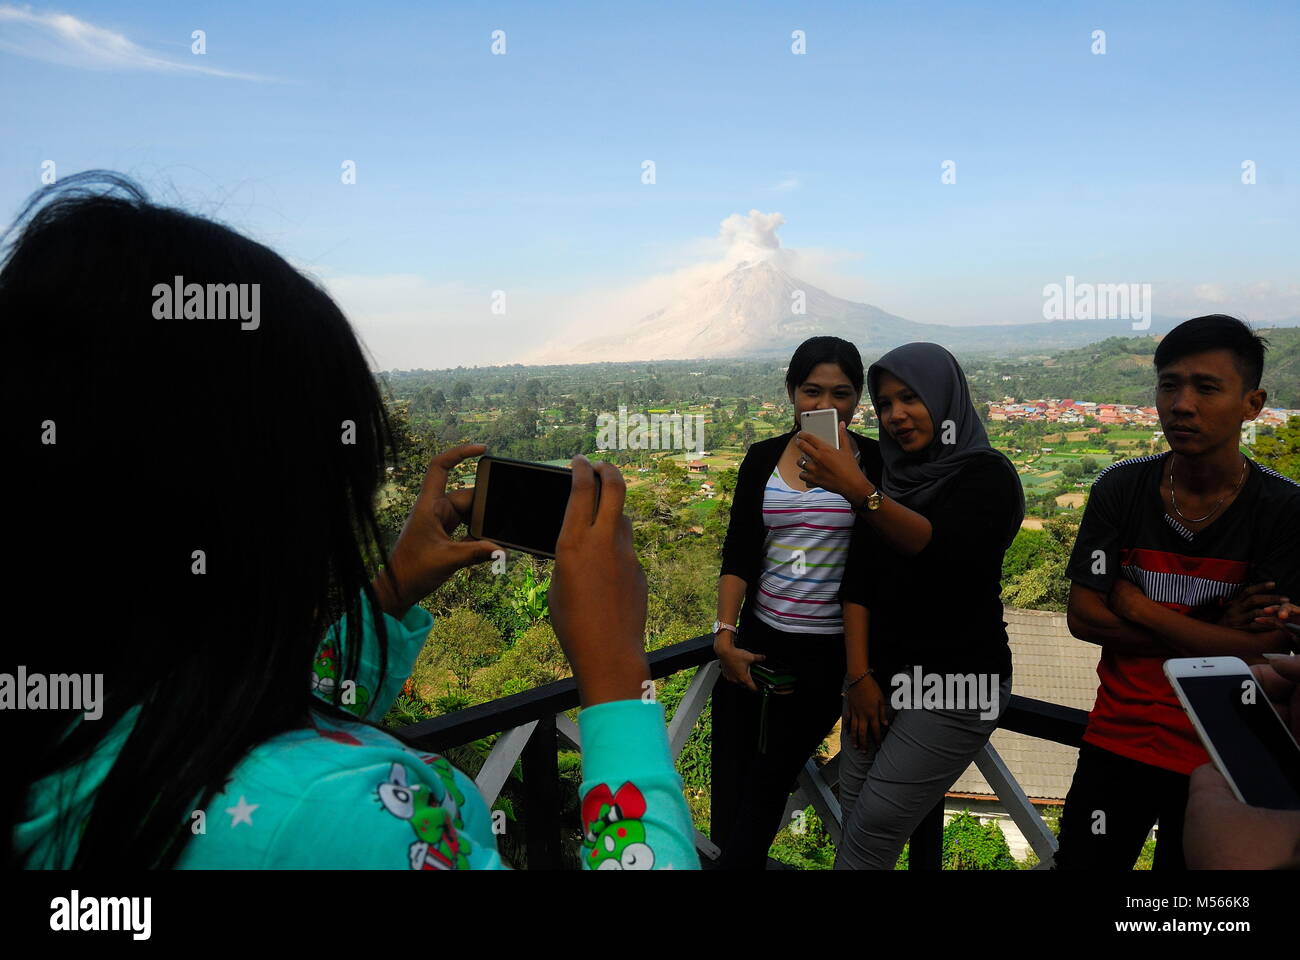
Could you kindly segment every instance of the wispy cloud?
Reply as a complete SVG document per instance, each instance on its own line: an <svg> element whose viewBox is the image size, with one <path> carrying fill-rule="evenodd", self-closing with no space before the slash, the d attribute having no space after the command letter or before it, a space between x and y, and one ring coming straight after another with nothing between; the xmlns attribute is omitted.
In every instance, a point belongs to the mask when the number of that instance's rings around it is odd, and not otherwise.
<svg viewBox="0 0 1300 960"><path fill-rule="evenodd" d="M786 176L780 181L769 188L770 190L778 192L788 192L800 188L802 185L797 176L792 174Z"/></svg>
<svg viewBox="0 0 1300 960"><path fill-rule="evenodd" d="M200 75L265 82L275 78L217 69L196 63L175 60L145 49L122 34L87 22L69 14L33 11L30 7L0 5L0 50L31 59L82 69L144 71Z"/></svg>

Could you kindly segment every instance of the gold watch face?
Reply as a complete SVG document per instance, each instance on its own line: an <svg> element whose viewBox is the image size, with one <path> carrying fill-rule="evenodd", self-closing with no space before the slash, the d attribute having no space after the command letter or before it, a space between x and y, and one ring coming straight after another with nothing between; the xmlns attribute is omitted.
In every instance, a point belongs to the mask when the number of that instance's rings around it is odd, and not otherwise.
<svg viewBox="0 0 1300 960"><path fill-rule="evenodd" d="M883 498L879 490L876 490L866 498L866 504L869 510L874 510L878 509Z"/></svg>

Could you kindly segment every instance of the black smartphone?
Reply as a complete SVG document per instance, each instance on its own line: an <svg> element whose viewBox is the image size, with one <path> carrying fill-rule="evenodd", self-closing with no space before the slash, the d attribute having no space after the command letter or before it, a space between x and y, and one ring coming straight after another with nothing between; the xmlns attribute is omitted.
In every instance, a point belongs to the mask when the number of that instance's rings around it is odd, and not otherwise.
<svg viewBox="0 0 1300 960"><path fill-rule="evenodd" d="M507 548L519 550L539 556L553 558L571 491L572 471L568 468L486 455L479 459L469 528L471 538L489 540ZM596 473L597 499L599 503L600 477Z"/></svg>
<svg viewBox="0 0 1300 960"><path fill-rule="evenodd" d="M796 677L790 669L783 664L772 661L759 661L750 664L750 675L758 686L767 688L770 692L781 694L793 692Z"/></svg>

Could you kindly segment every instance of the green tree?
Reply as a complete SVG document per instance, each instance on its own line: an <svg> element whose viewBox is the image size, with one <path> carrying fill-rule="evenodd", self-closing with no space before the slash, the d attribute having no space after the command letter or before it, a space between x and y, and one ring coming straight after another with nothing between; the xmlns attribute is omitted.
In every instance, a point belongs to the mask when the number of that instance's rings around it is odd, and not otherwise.
<svg viewBox="0 0 1300 960"><path fill-rule="evenodd" d="M1043 526L1047 537L1032 565L1005 583L1002 595L1003 602L1010 606L1064 612L1067 608L1070 584L1065 572L1077 530L1077 525L1067 514L1049 519Z"/></svg>
<svg viewBox="0 0 1300 960"><path fill-rule="evenodd" d="M430 686L439 667L451 673L460 692L469 690L476 670L492 662L501 652L501 635L495 625L484 616L471 609L462 608L453 611L435 621L431 634L417 658L412 674L412 685L420 696L430 699L433 693Z"/></svg>
<svg viewBox="0 0 1300 960"><path fill-rule="evenodd" d="M715 477L717 488L720 495L729 498L733 495L736 485L738 474L738 468L728 468L717 473Z"/></svg>
<svg viewBox="0 0 1300 960"><path fill-rule="evenodd" d="M1254 458L1260 463L1284 475L1300 482L1300 417L1291 417L1286 424L1278 427L1272 436L1259 436L1253 450Z"/></svg>
<svg viewBox="0 0 1300 960"><path fill-rule="evenodd" d="M671 483L685 480L687 473L686 469L672 456L663 456L658 459L656 465L656 471L664 481Z"/></svg>
<svg viewBox="0 0 1300 960"><path fill-rule="evenodd" d="M1045 531L1022 527L1017 533L1011 545L1006 552L1003 559L1002 578L1004 582L1018 577L1038 562L1041 555L1049 547L1050 537Z"/></svg>

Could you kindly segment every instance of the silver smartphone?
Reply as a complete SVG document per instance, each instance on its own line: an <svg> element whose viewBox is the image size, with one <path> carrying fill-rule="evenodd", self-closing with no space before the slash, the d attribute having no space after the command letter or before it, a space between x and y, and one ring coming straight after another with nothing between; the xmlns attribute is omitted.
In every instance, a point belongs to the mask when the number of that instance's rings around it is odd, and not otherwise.
<svg viewBox="0 0 1300 960"><path fill-rule="evenodd" d="M1256 681L1248 665L1237 657L1213 657L1205 658L1176 658L1165 661L1164 672L1214 763L1241 802L1266 809L1300 810L1300 748Z"/></svg>
<svg viewBox="0 0 1300 960"><path fill-rule="evenodd" d="M486 455L479 459L469 529L471 538L489 540L502 546L554 559L556 545L567 508L572 482L572 469ZM600 491L600 475L595 475L598 502Z"/></svg>
<svg viewBox="0 0 1300 960"><path fill-rule="evenodd" d="M816 436L835 449L839 449L838 413L834 408L806 411L800 413L801 429Z"/></svg>

